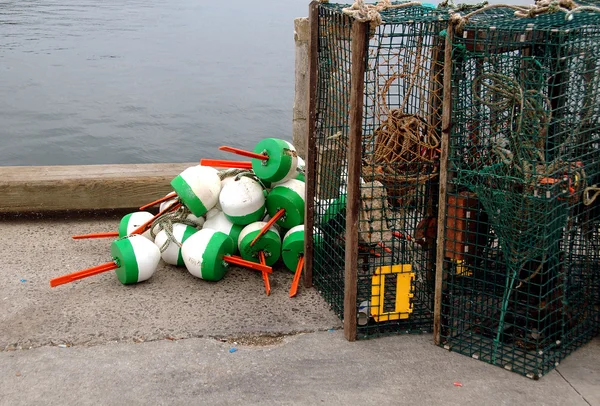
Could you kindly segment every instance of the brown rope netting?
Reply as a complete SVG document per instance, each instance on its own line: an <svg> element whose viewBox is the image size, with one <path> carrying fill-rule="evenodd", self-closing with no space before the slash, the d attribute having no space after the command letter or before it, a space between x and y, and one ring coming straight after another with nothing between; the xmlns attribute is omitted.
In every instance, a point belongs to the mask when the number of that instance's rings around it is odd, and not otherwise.
<svg viewBox="0 0 600 406"><path fill-rule="evenodd" d="M374 131L374 154L366 158L363 163L363 178L367 181L378 181L385 185L389 196L399 201L408 203L417 192L418 187L437 176L440 140L435 128L431 128L427 121L419 115L406 113L408 100L417 81L429 75L419 75L420 71L422 54L420 45L417 49L415 65L418 68L409 75L396 73L386 80L380 94L380 105L382 110L380 126ZM409 82L400 108L389 110L386 100L388 92L393 82L399 79L408 80ZM425 100L424 95L419 95L420 100ZM423 89L424 85L417 88Z"/></svg>

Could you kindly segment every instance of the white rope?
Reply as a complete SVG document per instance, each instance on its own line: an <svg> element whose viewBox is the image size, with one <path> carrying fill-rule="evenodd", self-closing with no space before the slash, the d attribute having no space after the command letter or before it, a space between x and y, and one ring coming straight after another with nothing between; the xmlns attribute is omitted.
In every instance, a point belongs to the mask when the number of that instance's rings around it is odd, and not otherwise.
<svg viewBox="0 0 600 406"><path fill-rule="evenodd" d="M521 18L534 18L539 15L548 13L565 12L565 20L573 20L573 13L585 11L600 12L600 7L588 6L580 6L572 0L536 0L535 5L520 6L505 4L499 4L489 5L462 16L457 12L450 11L450 19L455 24L457 31L461 32L464 26L472 16L491 9L498 8L508 8L516 11L514 15Z"/></svg>

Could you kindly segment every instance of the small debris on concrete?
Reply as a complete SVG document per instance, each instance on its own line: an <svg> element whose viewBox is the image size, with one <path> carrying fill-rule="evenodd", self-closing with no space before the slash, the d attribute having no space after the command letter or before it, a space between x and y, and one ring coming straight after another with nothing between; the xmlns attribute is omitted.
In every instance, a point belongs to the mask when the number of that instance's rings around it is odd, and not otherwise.
<svg viewBox="0 0 600 406"><path fill-rule="evenodd" d="M229 351L229 353L233 353L237 351L237 348L230 348Z"/></svg>
<svg viewBox="0 0 600 406"><path fill-rule="evenodd" d="M463 384L459 382L454 382L454 386L459 387L463 387Z"/></svg>

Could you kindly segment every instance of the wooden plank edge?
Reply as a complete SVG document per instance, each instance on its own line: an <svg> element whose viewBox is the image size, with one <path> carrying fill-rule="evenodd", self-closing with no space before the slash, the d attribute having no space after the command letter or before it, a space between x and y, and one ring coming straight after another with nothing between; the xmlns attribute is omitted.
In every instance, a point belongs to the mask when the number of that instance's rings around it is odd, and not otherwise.
<svg viewBox="0 0 600 406"><path fill-rule="evenodd" d="M61 175L58 180L50 171L36 170L42 167L24 167L23 177L18 179L14 175L15 167L0 167L0 213L40 213L58 211L71 211L104 210L136 208L172 191L169 182L183 170L198 163L170 164L100 165L75 165L61 168ZM13 175L8 179L3 175L9 172ZM133 166L137 169L131 173L127 170ZM119 171L122 175L116 176L115 171ZM144 166L147 170L139 170Z"/></svg>

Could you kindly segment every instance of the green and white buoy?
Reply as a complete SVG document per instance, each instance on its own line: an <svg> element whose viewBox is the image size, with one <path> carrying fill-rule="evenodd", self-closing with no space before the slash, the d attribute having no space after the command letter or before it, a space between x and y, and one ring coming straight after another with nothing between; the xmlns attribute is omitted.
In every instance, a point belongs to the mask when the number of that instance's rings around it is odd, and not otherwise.
<svg viewBox="0 0 600 406"><path fill-rule="evenodd" d="M268 195L266 199L266 205L268 214L273 218L277 218L276 222L282 227L289 229L304 223L305 192L305 183L296 179L291 179L284 183L274 187Z"/></svg>
<svg viewBox="0 0 600 406"><path fill-rule="evenodd" d="M116 274L119 281L123 284L127 285L142 282L150 278L157 269L161 256L159 248L153 243L146 238L140 235L132 235L112 242L111 247L111 255L113 260L110 262L67 275L52 279L49 284L53 287L71 282L111 270L116 270Z"/></svg>
<svg viewBox="0 0 600 406"><path fill-rule="evenodd" d="M73 239L105 238L112 237L124 237L134 233L139 234L143 230L139 228L144 226L156 217L149 212L143 211L138 212L130 213L124 216L120 221L118 231L114 232L103 232L72 236ZM153 240L149 229L141 234L146 238L151 241Z"/></svg>
<svg viewBox="0 0 600 406"><path fill-rule="evenodd" d="M268 138L260 141L255 147L253 151L255 153L268 156L268 160L264 160L252 159L252 165L253 171L259 178L269 182L280 182L292 179L297 175L297 153L295 147L287 141L274 138Z"/></svg>
<svg viewBox="0 0 600 406"><path fill-rule="evenodd" d="M129 235L133 232L138 228L153 218L154 216L152 213L144 211L140 211L128 214L123 217L120 222L118 232L120 237L124 237ZM149 229L141 235L152 241L153 240Z"/></svg>
<svg viewBox="0 0 600 406"><path fill-rule="evenodd" d="M172 240L165 229L161 230L156 236L154 241L156 245L161 251L161 256L164 261L169 264L179 266L185 266L181 251L181 245L190 237L198 231L195 227L179 223L172 223Z"/></svg>
<svg viewBox="0 0 600 406"><path fill-rule="evenodd" d="M194 276L198 278L210 281L220 281L225 275L228 267L222 258L234 252L234 243L232 239L224 233L208 228L204 228L194 234L185 241L182 246L182 256L187 270Z"/></svg>
<svg viewBox="0 0 600 406"><path fill-rule="evenodd" d="M222 189L219 198L220 205L225 216L234 224L244 226L260 220L264 216L265 210L265 194L263 189L259 182L247 176L241 176L235 180L227 183Z"/></svg>
<svg viewBox="0 0 600 406"><path fill-rule="evenodd" d="M197 217L203 216L205 213L216 205L221 189L221 180L216 169L209 167L198 165L186 169L171 181L171 185L177 194L182 203Z"/></svg>
<svg viewBox="0 0 600 406"><path fill-rule="evenodd" d="M273 227L269 228L258 240L254 241L261 231L262 228L268 224L265 222L259 221L245 226L239 237L238 246L241 257L249 261L259 262L259 252L262 251L265 256L265 260L267 265L271 266L277 262L281 255L281 238L279 232Z"/></svg>
<svg viewBox="0 0 600 406"><path fill-rule="evenodd" d="M294 178L297 174L297 153L295 147L287 141L274 138L267 138L262 140L257 144L252 152L245 151L235 148L223 146L219 148L221 150L252 158L252 169L257 176L263 181L268 183L277 182L282 182Z"/></svg>
<svg viewBox="0 0 600 406"><path fill-rule="evenodd" d="M204 228L193 235L184 242L182 246L182 254L186 267L191 274L199 278L210 281L220 281L225 275L227 270L228 264L233 264L269 273L272 271L270 267L250 262L238 257L230 256L234 248L234 242L230 237L223 233L208 228Z"/></svg>

